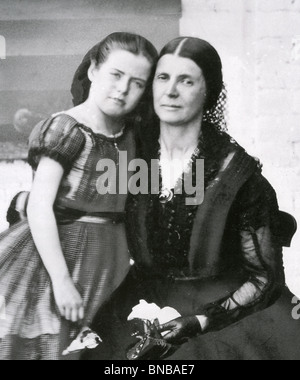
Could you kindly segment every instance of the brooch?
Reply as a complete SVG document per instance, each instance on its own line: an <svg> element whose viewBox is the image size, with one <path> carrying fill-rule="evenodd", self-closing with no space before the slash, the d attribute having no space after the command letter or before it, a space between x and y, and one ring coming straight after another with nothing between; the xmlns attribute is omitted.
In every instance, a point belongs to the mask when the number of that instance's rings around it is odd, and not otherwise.
<svg viewBox="0 0 300 380"><path fill-rule="evenodd" d="M166 188L164 189L162 189L159 194L159 199L160 203L164 204L172 200L174 196L174 195L173 191Z"/></svg>

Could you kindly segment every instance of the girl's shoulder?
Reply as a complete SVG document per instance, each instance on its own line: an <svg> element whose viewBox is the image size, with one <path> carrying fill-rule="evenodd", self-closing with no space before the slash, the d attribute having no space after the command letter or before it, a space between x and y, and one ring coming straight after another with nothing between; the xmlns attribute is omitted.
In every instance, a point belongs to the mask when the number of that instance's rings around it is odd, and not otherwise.
<svg viewBox="0 0 300 380"><path fill-rule="evenodd" d="M77 121L71 117L63 113L60 113L52 116L38 123L32 132L29 138L29 149L28 162L33 168L37 167L39 160L41 156L47 156L56 160L61 163L64 167L69 166L77 157L85 146L85 135L79 127L79 125Z"/></svg>
<svg viewBox="0 0 300 380"><path fill-rule="evenodd" d="M57 113L41 121L36 125L31 134L29 139L31 140L38 133L44 133L53 131L60 135L68 135L70 131L78 131L79 134L82 133L79 127L80 125L76 119L66 113Z"/></svg>

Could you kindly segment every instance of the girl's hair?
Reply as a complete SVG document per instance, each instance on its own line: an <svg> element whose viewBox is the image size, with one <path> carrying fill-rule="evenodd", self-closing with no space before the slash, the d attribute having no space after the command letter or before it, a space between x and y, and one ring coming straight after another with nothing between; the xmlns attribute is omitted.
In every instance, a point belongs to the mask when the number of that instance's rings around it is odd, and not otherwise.
<svg viewBox="0 0 300 380"><path fill-rule="evenodd" d="M73 98L73 102L74 106L81 104L88 99L91 83L88 77L88 71L92 61L94 61L98 65L105 63L111 53L116 50L124 50L136 55L142 55L149 60L149 61L153 66L152 78L154 74L154 67L157 61L158 55L157 51L150 41L141 36L134 34L122 32L118 32L110 35L93 47L84 57L74 76L71 91ZM150 94L151 77L149 81L149 85L141 102L145 104L149 100Z"/></svg>
<svg viewBox="0 0 300 380"><path fill-rule="evenodd" d="M173 40L164 47L159 58L160 58L167 54L178 55L179 57L188 58L195 62L202 71L207 85L207 98L205 106L205 111L209 110L215 106L223 87L222 63L219 55L215 48L207 42L198 38L188 37L181 37Z"/></svg>

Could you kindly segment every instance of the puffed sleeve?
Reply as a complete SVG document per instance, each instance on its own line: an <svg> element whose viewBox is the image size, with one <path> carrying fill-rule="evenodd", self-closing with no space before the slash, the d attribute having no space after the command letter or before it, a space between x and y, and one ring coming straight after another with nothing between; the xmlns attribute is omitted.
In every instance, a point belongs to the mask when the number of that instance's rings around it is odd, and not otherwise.
<svg viewBox="0 0 300 380"><path fill-rule="evenodd" d="M209 322L209 330L217 330L223 328L232 323L269 306L278 299L285 284L284 271L282 255L282 247L278 236L279 222L278 213L279 211L275 192L271 186L261 174L255 174L244 186L239 193L233 207L235 215L237 235L239 240L241 268L248 279L243 285L228 297L210 304L206 306L205 314L208 318Z"/></svg>
<svg viewBox="0 0 300 380"><path fill-rule="evenodd" d="M65 115L59 115L43 121L42 121L35 127L30 136L29 141L28 163L32 166L33 170L37 169L41 157L48 157L60 163L66 172L70 170L74 162L81 152L85 144L85 136L79 128L75 120Z"/></svg>

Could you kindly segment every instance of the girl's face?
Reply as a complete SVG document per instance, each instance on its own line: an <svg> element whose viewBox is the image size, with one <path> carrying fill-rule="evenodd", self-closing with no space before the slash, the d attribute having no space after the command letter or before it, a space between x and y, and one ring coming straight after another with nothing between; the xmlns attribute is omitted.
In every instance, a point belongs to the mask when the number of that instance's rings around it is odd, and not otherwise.
<svg viewBox="0 0 300 380"><path fill-rule="evenodd" d="M144 93L151 73L152 65L143 55L136 55L124 50L118 50L111 52L107 60L102 64L97 67L95 63L92 63L88 73L91 84L90 96L102 112L109 117L122 117L130 113L135 109Z"/></svg>
<svg viewBox="0 0 300 380"><path fill-rule="evenodd" d="M202 70L190 59L169 54L164 56L159 60L154 80L153 88L154 96L154 103L155 111L161 121L170 125L179 126L186 125L202 116L206 97L207 88L205 79Z"/></svg>

